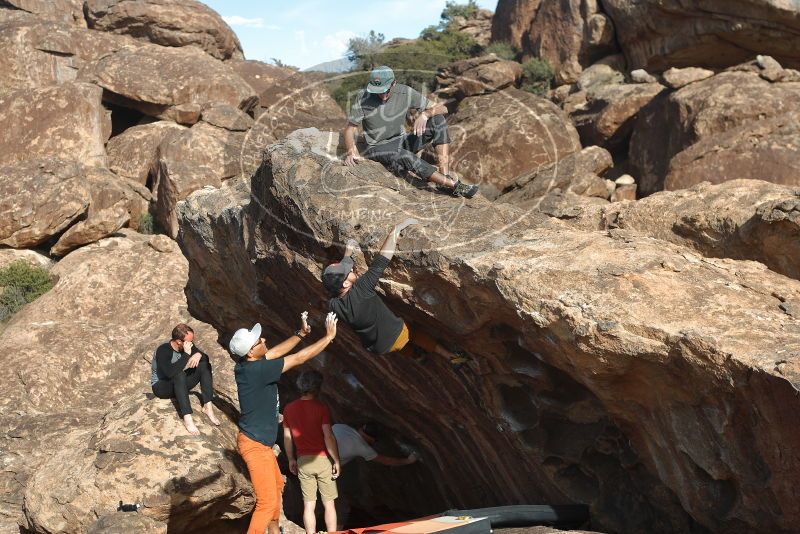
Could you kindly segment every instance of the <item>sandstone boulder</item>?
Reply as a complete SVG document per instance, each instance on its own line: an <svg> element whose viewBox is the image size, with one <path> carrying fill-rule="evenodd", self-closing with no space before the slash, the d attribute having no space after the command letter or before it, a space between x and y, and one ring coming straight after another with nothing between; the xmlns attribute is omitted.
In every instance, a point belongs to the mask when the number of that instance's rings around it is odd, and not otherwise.
<svg viewBox="0 0 800 534"><path fill-rule="evenodd" d="M693 67L722 68L746 61L758 53L771 54L781 61L796 64L800 61L800 50L794 38L800 26L798 15L799 9L795 3L778 0L748 0L743 3L720 1L689 3L678 0L647 0L636 2L625 0L603 0L603 7L613 21L619 43L629 61L630 69L643 68L659 73L670 67Z"/></svg>
<svg viewBox="0 0 800 534"><path fill-rule="evenodd" d="M89 27L96 30L127 35L162 46L175 47L195 46L216 58L222 60L234 58L243 59L241 44L235 34L217 13L199 1L189 0L86 0L84 10Z"/></svg>
<svg viewBox="0 0 800 534"><path fill-rule="evenodd" d="M622 229L688 247L707 257L728 258L759 261L776 272L800 280L800 222L800 192L795 189L754 180L733 180L717 185L702 183L689 189L658 193L636 202L626 202L583 210L571 223L587 230Z"/></svg>
<svg viewBox="0 0 800 534"><path fill-rule="evenodd" d="M497 202L509 202L517 204L544 197L553 192L564 193L570 192L577 195L609 199L609 192L604 179L599 176L613 166L612 155L602 148L597 146L590 146L578 152L571 154L556 162L531 172L525 173L518 177L504 189L503 194L497 198Z"/></svg>
<svg viewBox="0 0 800 534"><path fill-rule="evenodd" d="M41 89L11 92L0 97L0 115L5 125L0 131L0 165L12 165L27 159L55 157L98 166L106 164L106 158L104 144L107 138L103 131L110 132L110 120L104 112L101 102L102 91L98 86L82 83L69 83Z"/></svg>
<svg viewBox="0 0 800 534"><path fill-rule="evenodd" d="M488 55L479 57L457 61L446 65L440 68L436 76L437 86L436 94L443 98L451 98L460 100L466 97L480 95L497 91L515 85L519 80L522 74L522 66L515 61L503 60L494 55Z"/></svg>
<svg viewBox="0 0 800 534"><path fill-rule="evenodd" d="M741 126L750 125L800 109L800 83L771 83L761 78L756 72L736 70L723 72L707 79L690 84L677 91L659 96L640 114L634 127L630 145L630 156L633 173L637 178L641 193L646 196L662 189L673 157L695 143ZM754 162L751 166L755 167L760 164Z"/></svg>
<svg viewBox="0 0 800 534"><path fill-rule="evenodd" d="M246 132L253 126L254 122L251 117L239 109L229 105L222 105L209 108L203 111L201 116L203 121L213 126L234 132Z"/></svg>
<svg viewBox="0 0 800 534"><path fill-rule="evenodd" d="M636 69L630 72L630 78L631 82L636 83L654 83L659 82L657 78L643 69Z"/></svg>
<svg viewBox="0 0 800 534"><path fill-rule="evenodd" d="M522 49L526 54L545 59L553 66L558 84L577 82L583 68L610 54L617 52L614 25L595 0L570 0L566 2L542 2L538 0L499 0L492 26L492 41L508 41Z"/></svg>
<svg viewBox="0 0 800 534"><path fill-rule="evenodd" d="M6 248L0 248L0 269L4 268L18 261L24 261L30 265L38 267L49 268L53 265L53 261L48 257L33 250L21 250Z"/></svg>
<svg viewBox="0 0 800 534"><path fill-rule="evenodd" d="M672 89L679 89L689 84L709 78L716 74L712 70L695 67L677 68L673 67L663 72L662 76L665 84Z"/></svg>
<svg viewBox="0 0 800 534"><path fill-rule="evenodd" d="M485 9L478 9L471 17L455 16L450 21L450 27L455 31L463 33L470 36L481 46L487 46L491 39L491 35L493 12Z"/></svg>
<svg viewBox="0 0 800 534"><path fill-rule="evenodd" d="M28 160L0 167L0 244L18 248L26 248L35 246L58 234L87 211L91 200L90 191L86 184L81 166L60 160Z"/></svg>
<svg viewBox="0 0 800 534"><path fill-rule="evenodd" d="M576 84L577 91L590 91L605 85L622 84L625 80L625 62L624 58L620 53L607 57L587 67L581 72Z"/></svg>
<svg viewBox="0 0 800 534"><path fill-rule="evenodd" d="M369 163L352 168L333 165L325 154L337 145L328 136L305 131L271 147L252 183L238 181L239 195L223 190L198 192L181 205L181 242L190 257L189 302L225 332L239 327L235 317L261 306L265 326L281 329L285 320L309 306L327 309L319 278L322 266L341 255L341 240L354 237L363 245L365 259L358 255L359 268L373 257L391 223L413 215L422 223L405 233L380 289L389 307L408 321L420 322L445 345L465 347L481 363L466 377L457 376L443 360L417 362L369 357L345 324L326 358L314 364L325 371L330 403L336 413L379 419L423 454L422 481L402 491L401 479L393 477L393 500L427 509L447 499L460 507L517 501L590 503L596 530L670 532L691 530L696 523L710 530L792 530L799 520L794 491L800 465L781 445L799 440L798 426L786 423L800 407L796 392L800 382L800 326L785 310L800 298L800 282L771 272L756 262L707 258L686 247L623 231L593 232L570 228L566 223L477 197L468 202L439 195L430 203L422 192ZM375 494L386 489L386 477L369 484ZM409 413L427 413L425 418L408 418Z"/></svg>
<svg viewBox="0 0 800 534"><path fill-rule="evenodd" d="M219 187L223 181L243 173L243 154L245 136L244 132L236 132L217 127L205 122L201 122L189 129L169 134L159 146L154 166L152 170L153 182L153 190L156 194L155 215L165 232L174 238L177 234L177 221L175 213L175 205L194 191L205 186Z"/></svg>
<svg viewBox="0 0 800 534"><path fill-rule="evenodd" d="M123 229L120 235L81 248L67 255L50 271L57 281L54 288L16 313L0 337L0 352L5 363L18 371L1 375L0 384L4 393L0 401L0 474L2 526L9 522L28 531L46 532L32 524L62 525L49 531L83 532L97 517L89 509L96 504L101 516L113 512L118 504L99 494L92 505L72 506L87 497L82 491L98 491L84 484L91 473L94 480L127 488L119 498L130 503L146 493L131 488L153 488L170 473L138 466L135 477L130 480L128 460L162 462L178 461L183 452L176 454L175 444L210 461L209 470L236 456L235 449L226 445L229 455L219 448L234 438L233 423L223 416L223 426L216 430L199 416L197 422L204 437L189 439L169 401L145 400L151 372L149 363L154 347L164 340L177 322L188 322L196 329L197 345L211 357L219 406L232 415L238 406L230 356L216 344L217 333L207 325L191 319L187 311L184 291L188 265L174 242L163 236L145 236ZM208 517L218 493L197 491L189 501L183 498L189 489L178 484L150 491L152 509L163 513L173 494L177 497L176 521L190 523L192 514ZM234 483L236 476L221 470L215 488ZM38 466L57 458L65 460L41 471ZM247 497L247 492L226 497L231 504ZM156 414L162 415L161 427L150 426ZM87 464L80 463L92 453L96 456ZM186 464L201 473L200 464ZM237 510L230 508L225 513L236 514ZM131 418L123 414L133 409ZM27 501L26 515L21 511Z"/></svg>
<svg viewBox="0 0 800 534"><path fill-rule="evenodd" d="M657 83L638 83L636 84L615 84L603 85L587 92L586 103L569 114L580 134L582 145L598 145L616 153L627 153L629 141L639 112L654 100L665 88Z"/></svg>
<svg viewBox="0 0 800 534"><path fill-rule="evenodd" d="M784 185L800 186L800 111L794 111L769 119L754 121L703 139L674 156L670 162L668 173L664 181L664 190L672 190L687 188L704 181L716 184L735 179L756 179Z"/></svg>
<svg viewBox="0 0 800 534"><path fill-rule="evenodd" d="M14 9L33 14L42 19L49 19L82 27L86 27L86 22L83 15L83 0L4 0L3 5L0 5L0 13L5 9Z"/></svg>
<svg viewBox="0 0 800 534"><path fill-rule="evenodd" d="M456 113L448 121L451 137L451 166L469 181L487 186L483 192L500 191L521 173L542 168L580 150L580 144L577 132L565 114L552 102L517 89L511 88L496 93L466 98L460 104Z"/></svg>
<svg viewBox="0 0 800 534"><path fill-rule="evenodd" d="M184 130L185 128L171 121L159 121L129 128L122 133L110 139L106 147L108 158L109 169L118 175L145 186L148 180L148 174L155 161L156 151L159 145L170 132Z"/></svg>
<svg viewBox="0 0 800 534"><path fill-rule="evenodd" d="M259 95L274 85L279 80L297 74L295 70L270 64L255 60L232 60L226 63L230 67L256 91ZM264 103L264 105L269 105L269 103Z"/></svg>
<svg viewBox="0 0 800 534"><path fill-rule="evenodd" d="M104 97L108 102L124 107L135 109L149 116L177 121L181 105L197 105L201 110L213 104L227 104L249 112L258 104L258 98L252 88L224 63L192 47L178 49L161 47L153 45L144 45L137 48L124 48L99 59L81 70L81 77L98 85L105 89Z"/></svg>
<svg viewBox="0 0 800 534"><path fill-rule="evenodd" d="M139 514L169 526L170 531L186 532L209 528L222 519L234 519L249 513L254 503L249 482L242 473L247 471L236 450L235 438L237 431L235 423L223 417L223 426L201 425L203 432L200 437L188 436L171 400L149 399L140 383L139 392L116 399L115 405L93 430L80 429L62 437L59 450L39 466L29 481L25 495L25 514L36 531L78 534L86 531L100 515L113 512L120 501L142 503ZM192 396L195 413L200 414L199 402Z"/></svg>
<svg viewBox="0 0 800 534"><path fill-rule="evenodd" d="M79 222L67 230L50 250L50 254L56 256L62 256L77 248L100 240L111 235L119 230L130 221L130 214L126 206L119 204L112 207L90 212L87 219Z"/></svg>

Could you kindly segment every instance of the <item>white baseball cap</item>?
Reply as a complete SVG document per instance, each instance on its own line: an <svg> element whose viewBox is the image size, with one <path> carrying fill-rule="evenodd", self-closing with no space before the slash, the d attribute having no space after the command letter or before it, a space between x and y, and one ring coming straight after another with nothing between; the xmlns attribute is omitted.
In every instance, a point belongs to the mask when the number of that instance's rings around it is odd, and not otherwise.
<svg viewBox="0 0 800 534"><path fill-rule="evenodd" d="M256 343L260 339L262 330L260 323L256 323L253 328L249 330L242 328L236 331L230 341L229 346L230 351L237 356L244 357Z"/></svg>

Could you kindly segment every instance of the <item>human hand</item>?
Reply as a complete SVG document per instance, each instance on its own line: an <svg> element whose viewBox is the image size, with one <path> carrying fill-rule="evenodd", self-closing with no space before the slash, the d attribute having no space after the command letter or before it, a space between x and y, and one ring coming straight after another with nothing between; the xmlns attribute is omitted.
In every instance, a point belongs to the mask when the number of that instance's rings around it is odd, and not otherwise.
<svg viewBox="0 0 800 534"><path fill-rule="evenodd" d="M426 113L422 111L417 117L414 123L413 128L413 133L418 136L424 134L427 125L428 117Z"/></svg>
<svg viewBox="0 0 800 534"><path fill-rule="evenodd" d="M193 368L197 367L202 356L202 354L198 352L199 353L197 353L190 357L185 367L185 369Z"/></svg>
<svg viewBox="0 0 800 534"><path fill-rule="evenodd" d="M326 335L330 340L334 339L337 333L337 326L338 318L334 312L329 312L326 317Z"/></svg>
<svg viewBox="0 0 800 534"><path fill-rule="evenodd" d="M193 344L191 341L183 341L183 352L188 355L191 355Z"/></svg>
<svg viewBox="0 0 800 534"><path fill-rule="evenodd" d="M289 460L289 469L292 474L297 475L298 473L298 465L296 459L291 459L293 460Z"/></svg>
<svg viewBox="0 0 800 534"><path fill-rule="evenodd" d="M417 220L413 218L407 218L402 222L398 224L395 226L395 230L399 233L409 226L419 224L418 220Z"/></svg>
<svg viewBox="0 0 800 534"><path fill-rule="evenodd" d="M332 466L332 479L336 479L340 476L341 472L341 466L339 462L335 461Z"/></svg>
<svg viewBox="0 0 800 534"><path fill-rule="evenodd" d="M358 163L363 159L356 151L352 153L348 152L344 159L344 165L349 166L354 166Z"/></svg>
<svg viewBox="0 0 800 534"><path fill-rule="evenodd" d="M357 240L351 238L347 240L346 244L346 248L345 255L350 257L355 251L360 250L360 246Z"/></svg>
<svg viewBox="0 0 800 534"><path fill-rule="evenodd" d="M303 336L307 335L311 330L311 328L307 321L308 315L308 313L309 312L305 311L301 313L301 327L300 331Z"/></svg>

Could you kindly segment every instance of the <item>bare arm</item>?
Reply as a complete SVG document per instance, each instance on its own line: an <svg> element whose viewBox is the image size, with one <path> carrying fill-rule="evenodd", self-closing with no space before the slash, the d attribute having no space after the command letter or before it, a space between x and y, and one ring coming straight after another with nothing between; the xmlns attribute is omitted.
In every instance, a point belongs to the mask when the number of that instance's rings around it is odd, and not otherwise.
<svg viewBox="0 0 800 534"><path fill-rule="evenodd" d="M332 342L336 335L336 327L337 319L335 314L332 312L326 316L326 335L310 346L296 353L284 358L283 362L283 373L310 360L316 356L321 352Z"/></svg>
<svg viewBox="0 0 800 534"><path fill-rule="evenodd" d="M265 358L269 360L280 358L284 356L292 350L299 342L303 338L309 333L311 329L307 322L308 311L304 311L301 315L301 322L300 335L294 335L278 345L268 350L265 355Z"/></svg>
<svg viewBox="0 0 800 534"><path fill-rule="evenodd" d="M333 478L337 478L341 472L341 468L337 440L332 432L330 424L323 424L322 428L326 449L333 462Z"/></svg>
<svg viewBox="0 0 800 534"><path fill-rule="evenodd" d="M288 462L290 471L294 474L297 474L297 466L295 457L292 437L291 430L288 426L284 426L283 432L284 438L284 447Z"/></svg>
<svg viewBox="0 0 800 534"><path fill-rule="evenodd" d="M390 260L391 260L395 252L397 239L402 231L408 226L419 223L415 219L410 218L396 225L395 225L386 237L381 247L380 254Z"/></svg>
<svg viewBox="0 0 800 534"><path fill-rule="evenodd" d="M372 461L388 466L402 466L409 465L415 463L417 459L415 455L412 454L405 458L392 457L381 455L376 456Z"/></svg>
<svg viewBox="0 0 800 534"><path fill-rule="evenodd" d="M343 132L344 141L346 149L346 154L344 162L347 166L355 165L358 159L360 159L356 145L356 137L358 129L357 125L348 122Z"/></svg>

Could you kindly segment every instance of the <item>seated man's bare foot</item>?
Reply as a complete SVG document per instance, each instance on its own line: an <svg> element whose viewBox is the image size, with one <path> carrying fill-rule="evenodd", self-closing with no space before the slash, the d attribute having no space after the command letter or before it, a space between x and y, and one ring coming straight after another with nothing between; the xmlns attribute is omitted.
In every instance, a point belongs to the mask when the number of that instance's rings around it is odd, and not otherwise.
<svg viewBox="0 0 800 534"><path fill-rule="evenodd" d="M209 402L203 407L203 411L213 425L218 426L220 425L220 421L217 418L213 410L213 406L211 402Z"/></svg>
<svg viewBox="0 0 800 534"><path fill-rule="evenodd" d="M184 416L183 419L184 424L188 432L192 435L200 435L200 432L196 426L190 413L189 415Z"/></svg>

